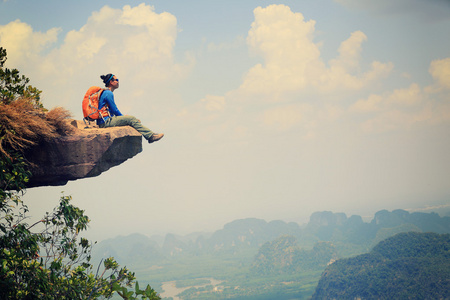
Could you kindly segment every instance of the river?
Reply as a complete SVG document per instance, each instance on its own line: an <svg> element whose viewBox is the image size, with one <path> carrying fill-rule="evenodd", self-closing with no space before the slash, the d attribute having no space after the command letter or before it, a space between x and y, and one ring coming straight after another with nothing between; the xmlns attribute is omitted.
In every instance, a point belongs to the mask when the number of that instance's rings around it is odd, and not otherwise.
<svg viewBox="0 0 450 300"><path fill-rule="evenodd" d="M164 292L160 293L161 298L167 298L171 297L175 300L183 300L176 295L178 295L182 292L190 288L195 287L195 288L204 287L208 285L211 285L216 286L223 282L223 281L212 279L214 278L202 278L200 279L205 279L210 281L209 283L201 285L190 286L186 287L178 288L176 286L176 281L163 282L162 287L163 291Z"/></svg>

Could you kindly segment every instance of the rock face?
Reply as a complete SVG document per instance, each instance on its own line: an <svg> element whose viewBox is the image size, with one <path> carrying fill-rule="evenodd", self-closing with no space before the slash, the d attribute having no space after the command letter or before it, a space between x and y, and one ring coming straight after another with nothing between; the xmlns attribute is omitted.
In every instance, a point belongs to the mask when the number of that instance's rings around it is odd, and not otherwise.
<svg viewBox="0 0 450 300"><path fill-rule="evenodd" d="M142 136L133 128L128 126L108 128L101 129L96 126L88 126L82 121L72 120L71 124L76 128L73 134L50 141L43 142L33 147L26 153L26 157L32 164L31 170L32 176L27 186L29 187L65 185L68 181L97 176L111 168L120 164L142 151Z"/></svg>

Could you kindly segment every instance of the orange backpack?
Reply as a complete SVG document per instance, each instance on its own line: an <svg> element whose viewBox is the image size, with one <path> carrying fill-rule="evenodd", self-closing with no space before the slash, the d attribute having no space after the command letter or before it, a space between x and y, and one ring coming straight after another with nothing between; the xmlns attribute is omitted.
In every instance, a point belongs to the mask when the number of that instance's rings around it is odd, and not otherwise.
<svg viewBox="0 0 450 300"><path fill-rule="evenodd" d="M95 86L91 86L88 90L85 95L82 103L82 107L84 118L85 120L90 121L96 120L104 117L109 115L108 107L106 105L100 109L98 108L99 104L99 100L102 93L105 89Z"/></svg>

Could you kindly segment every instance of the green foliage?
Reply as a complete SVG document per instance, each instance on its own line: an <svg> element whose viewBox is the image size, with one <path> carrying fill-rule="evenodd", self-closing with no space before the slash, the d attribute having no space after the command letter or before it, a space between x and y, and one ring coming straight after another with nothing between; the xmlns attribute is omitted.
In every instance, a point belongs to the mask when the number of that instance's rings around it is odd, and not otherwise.
<svg viewBox="0 0 450 300"><path fill-rule="evenodd" d="M135 275L126 268L121 268L113 258L106 259L103 264L103 272L94 274L90 254L92 246L87 239L79 237L79 233L86 229L90 219L81 210L70 203L71 197L62 196L59 205L54 211L32 225L26 223L28 208L20 199L16 193L13 198L7 197L2 198L3 207L0 227L1 231L0 242L0 290L2 299L97 299L101 297L110 298L115 292L125 299L152 299L160 299L154 290L149 286L144 290L140 289L137 282L134 290L127 290L135 282Z"/></svg>
<svg viewBox="0 0 450 300"><path fill-rule="evenodd" d="M10 151L9 155L4 155L0 152L0 187L3 189L0 189L0 197L11 196L11 193L5 191L9 190L14 190L19 191L24 189L25 185L28 181L31 174L28 170L27 165L23 157L19 153L14 151ZM0 203L0 209L3 205L3 203Z"/></svg>
<svg viewBox="0 0 450 300"><path fill-rule="evenodd" d="M320 280L312 299L446 299L450 299L450 234L445 234L409 232L398 234L379 243L370 253L351 258L339 260L328 267L323 274Z"/></svg>
<svg viewBox="0 0 450 300"><path fill-rule="evenodd" d="M425 234L414 232L407 232L389 238L382 241L373 248L371 252L373 253L377 253L388 259L394 259L400 257L439 257L441 256L450 259L450 234L440 235L436 233L429 233Z"/></svg>
<svg viewBox="0 0 450 300"><path fill-rule="evenodd" d="M6 49L0 46L0 103L9 104L13 101L20 97L25 97L33 99L36 106L41 107L40 97L41 91L31 86L27 85L30 80L26 77L24 75L20 75L18 69L12 69L4 68L4 65L7 59L7 54Z"/></svg>

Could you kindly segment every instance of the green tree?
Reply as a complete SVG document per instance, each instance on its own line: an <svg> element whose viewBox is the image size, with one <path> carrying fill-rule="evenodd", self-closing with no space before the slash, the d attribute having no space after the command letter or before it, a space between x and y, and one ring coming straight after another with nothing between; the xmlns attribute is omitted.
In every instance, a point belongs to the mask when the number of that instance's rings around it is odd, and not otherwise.
<svg viewBox="0 0 450 300"><path fill-rule="evenodd" d="M89 220L82 210L70 204L71 197L67 196L61 197L59 206L40 220L31 225L26 223L28 208L20 199L17 193L6 193L12 196L2 197L2 211L0 227L0 299L88 299L109 298L116 292L125 299L136 299L137 295L144 299L160 299L154 290L148 285L145 290L141 290L137 282L133 291L127 289L135 283L135 275L126 268L121 268L113 258L107 258L103 264L103 270L100 274L99 269L94 273L93 266L90 262L90 256L92 245L88 240L79 236L80 232L86 230Z"/></svg>
<svg viewBox="0 0 450 300"><path fill-rule="evenodd" d="M27 85L30 80L26 77L24 75L20 75L18 69L12 69L4 68L4 65L7 59L7 53L5 48L1 47L0 48L0 103L8 104L15 100L19 97L26 97L32 99L35 105L42 108L43 107L40 101L40 97L41 91L31 86Z"/></svg>
<svg viewBox="0 0 450 300"><path fill-rule="evenodd" d="M6 58L6 50L0 47L0 106L3 116L0 116L0 273L0 299L91 299L110 298L116 293L124 299L161 299L149 285L141 290L134 274L125 267L120 267L113 258L108 258L96 268L90 263L92 245L87 239L80 237L80 233L86 229L90 220L79 207L71 205L71 196L62 196L58 207L33 224L27 224L29 209L22 199L28 179L31 175L27 167L27 163L22 154L23 147L33 143L32 139L20 135L21 129L10 122L5 114L7 106L12 106L22 98L27 98L28 104L32 104L37 113L41 113L43 109L39 97L40 91L26 85L30 81L16 70L2 69ZM21 130L34 138L33 129ZM44 125L50 133L54 131L51 126Z"/></svg>

